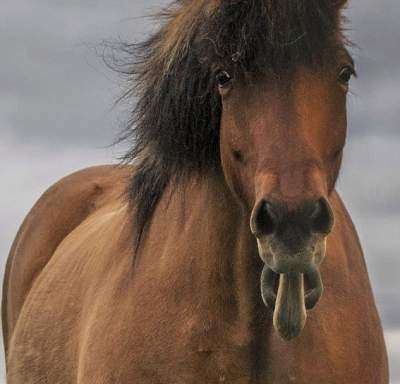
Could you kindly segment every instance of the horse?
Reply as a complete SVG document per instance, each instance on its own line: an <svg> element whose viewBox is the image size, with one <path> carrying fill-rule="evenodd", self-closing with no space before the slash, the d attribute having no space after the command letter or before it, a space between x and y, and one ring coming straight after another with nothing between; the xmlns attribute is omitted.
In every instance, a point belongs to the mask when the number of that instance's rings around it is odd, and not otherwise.
<svg viewBox="0 0 400 384"><path fill-rule="evenodd" d="M122 136L131 145L121 164L100 166L79 171L59 181L42 196L25 219L9 254L4 281L2 316L8 383L147 384L247 383L300 384L388 384L388 366L383 334L357 233L335 187L340 170L347 132L346 101L352 76L356 73L343 27L344 0L176 0L160 13L160 28L142 44L124 44L122 69L127 77L126 99L132 103L132 115Z"/></svg>

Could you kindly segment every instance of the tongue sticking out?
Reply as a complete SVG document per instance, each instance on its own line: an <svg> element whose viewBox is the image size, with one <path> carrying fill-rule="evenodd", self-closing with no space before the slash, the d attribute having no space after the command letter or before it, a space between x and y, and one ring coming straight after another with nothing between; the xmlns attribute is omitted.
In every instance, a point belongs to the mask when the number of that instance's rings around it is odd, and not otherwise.
<svg viewBox="0 0 400 384"><path fill-rule="evenodd" d="M311 269L305 274L293 272L279 275L273 272L269 267L265 266L261 278L261 290L264 303L274 311L273 323L275 328L284 339L289 340L299 336L305 325L307 316L306 310L311 309L315 306L321 297L323 288L319 271L316 269ZM304 281L305 276L309 290L305 294ZM277 294L276 290L278 284Z"/></svg>
<svg viewBox="0 0 400 384"><path fill-rule="evenodd" d="M289 340L299 336L305 325L307 316L306 312L304 288L304 281L303 274L299 273L290 273L280 275L279 285L273 320L275 328L284 339Z"/></svg>

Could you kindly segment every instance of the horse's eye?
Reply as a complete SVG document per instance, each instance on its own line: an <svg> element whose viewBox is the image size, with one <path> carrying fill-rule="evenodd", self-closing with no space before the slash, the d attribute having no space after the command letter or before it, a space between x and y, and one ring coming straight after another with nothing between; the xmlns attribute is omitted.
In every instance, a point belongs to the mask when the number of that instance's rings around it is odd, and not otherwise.
<svg viewBox="0 0 400 384"><path fill-rule="evenodd" d="M338 79L341 82L345 84L348 84L352 77L353 76L355 75L355 71L353 67L349 65L345 65L347 66L342 67L339 72Z"/></svg>
<svg viewBox="0 0 400 384"><path fill-rule="evenodd" d="M228 72L224 71L217 72L216 79L218 86L223 87L227 85L232 79L232 78Z"/></svg>

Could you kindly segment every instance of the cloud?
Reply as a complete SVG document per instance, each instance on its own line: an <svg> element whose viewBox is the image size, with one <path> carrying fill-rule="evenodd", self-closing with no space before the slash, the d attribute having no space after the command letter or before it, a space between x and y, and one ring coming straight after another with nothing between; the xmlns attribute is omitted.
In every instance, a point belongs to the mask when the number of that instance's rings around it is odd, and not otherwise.
<svg viewBox="0 0 400 384"><path fill-rule="evenodd" d="M388 332L385 333L385 337L389 355L389 362L391 374L391 384L400 384L400 368L399 364L400 360L400 329L399 329Z"/></svg>
<svg viewBox="0 0 400 384"><path fill-rule="evenodd" d="M143 2L120 0L117 5L113 2L70 2L66 3L42 1L17 1L3 1L0 6L2 61L0 76L0 102L1 130L25 142L45 143L62 147L67 145L98 146L111 143L119 127L115 117L122 111L110 112L120 90L117 76L108 70L93 48L100 45L103 40L121 38L130 41L142 39L145 32L152 28L149 19L136 16L144 14L146 9L158 2Z"/></svg>
<svg viewBox="0 0 400 384"><path fill-rule="evenodd" d="M399 140L399 130L400 113L398 107L398 90L400 86L400 68L397 64L400 60L400 52L398 46L400 39L400 29L398 25L399 4L397 0L387 0L380 4L373 0L367 0L362 2L350 1L349 9L346 14L350 20L349 26L350 30L348 34L358 47L351 50L354 55L359 76L353 83L352 88L354 95L350 102L354 125L350 133L354 135L362 136L368 131L377 132L381 135L388 133L392 135L396 134Z"/></svg>
<svg viewBox="0 0 400 384"><path fill-rule="evenodd" d="M399 195L400 197L400 179L398 171L400 162L400 151L398 150L400 138L400 135L383 135L378 131L372 133L368 132L362 136L350 137L346 146L343 166L339 182L339 189L345 193L349 202L358 214L367 217L373 216L374 218L396 216L400 214Z"/></svg>

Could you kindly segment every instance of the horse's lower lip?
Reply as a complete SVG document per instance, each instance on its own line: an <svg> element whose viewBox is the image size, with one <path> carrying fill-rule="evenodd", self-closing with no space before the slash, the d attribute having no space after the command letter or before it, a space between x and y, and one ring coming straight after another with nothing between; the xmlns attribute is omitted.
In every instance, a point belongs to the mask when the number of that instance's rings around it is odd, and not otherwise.
<svg viewBox="0 0 400 384"><path fill-rule="evenodd" d="M312 267L310 266L304 274L304 283L305 291L306 309L313 309L321 297L323 290L323 286L320 273L317 267ZM276 300L280 277L283 273L276 272L275 270L266 265L265 264L261 278L261 288L263 300L265 304L272 309L274 309Z"/></svg>

